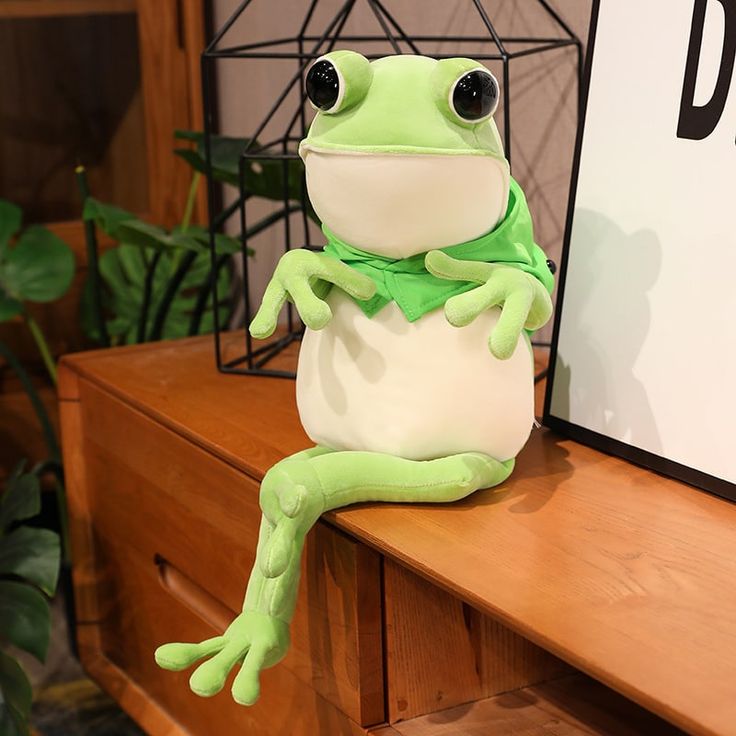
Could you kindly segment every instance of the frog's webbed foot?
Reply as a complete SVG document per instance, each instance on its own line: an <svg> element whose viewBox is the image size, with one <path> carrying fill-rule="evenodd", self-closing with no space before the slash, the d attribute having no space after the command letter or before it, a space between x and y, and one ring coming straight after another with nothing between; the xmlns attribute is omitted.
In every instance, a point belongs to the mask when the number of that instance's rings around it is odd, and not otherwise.
<svg viewBox="0 0 736 736"><path fill-rule="evenodd" d="M209 658L197 667L190 679L190 687L194 693L203 697L210 697L221 691L230 672L237 663L241 665L231 690L234 701L244 705L252 705L258 698L260 690L259 677L262 670L276 664L286 653L289 643L288 625L276 618L256 611L243 611L231 624L223 635L197 643L173 643L160 646L155 653L156 661L162 668L177 671L185 669L202 659Z"/></svg>
<svg viewBox="0 0 736 736"><path fill-rule="evenodd" d="M196 643L174 643L159 647L155 654L157 663L167 670L182 670L203 659L190 678L191 689L198 695L210 697L222 689L229 673L239 663L241 667L232 687L233 698L240 704L251 705L259 695L259 675L262 670L275 664L284 656L289 644L288 623L293 615L298 585L301 555L307 533L324 511L363 501L443 502L462 498L480 488L488 488L504 481L513 470L514 460L501 462L480 453L473 452L427 461L412 461L393 456L367 452L337 452L317 447L283 460L266 473L261 486L260 502L263 515L255 564L250 578L242 612L221 636Z"/></svg>

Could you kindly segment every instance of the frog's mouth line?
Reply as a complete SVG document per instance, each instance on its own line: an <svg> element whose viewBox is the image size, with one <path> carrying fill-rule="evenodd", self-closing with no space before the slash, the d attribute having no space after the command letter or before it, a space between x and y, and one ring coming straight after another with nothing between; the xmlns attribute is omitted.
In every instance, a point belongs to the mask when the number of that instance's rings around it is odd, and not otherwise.
<svg viewBox="0 0 736 736"><path fill-rule="evenodd" d="M467 149L462 150L456 149L435 148L404 145L363 145L329 144L315 145L303 139L300 144L298 151L299 155L303 160L309 152L328 154L361 155L392 154L401 155L444 156L461 157L470 156L491 158L506 163L506 159L487 150Z"/></svg>

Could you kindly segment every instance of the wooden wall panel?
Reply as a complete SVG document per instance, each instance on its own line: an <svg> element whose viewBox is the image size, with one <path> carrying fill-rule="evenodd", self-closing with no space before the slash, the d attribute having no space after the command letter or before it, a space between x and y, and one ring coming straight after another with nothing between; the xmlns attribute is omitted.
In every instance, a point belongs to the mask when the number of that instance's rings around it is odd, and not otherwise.
<svg viewBox="0 0 736 736"><path fill-rule="evenodd" d="M201 129L201 112L198 104L200 84L198 69L193 61L204 48L203 0L138 0L138 15L142 79L146 125L146 140L151 198L150 213L156 223L171 226L181 220L192 173L191 168L173 154L175 129ZM191 94L196 94L194 100L189 99Z"/></svg>

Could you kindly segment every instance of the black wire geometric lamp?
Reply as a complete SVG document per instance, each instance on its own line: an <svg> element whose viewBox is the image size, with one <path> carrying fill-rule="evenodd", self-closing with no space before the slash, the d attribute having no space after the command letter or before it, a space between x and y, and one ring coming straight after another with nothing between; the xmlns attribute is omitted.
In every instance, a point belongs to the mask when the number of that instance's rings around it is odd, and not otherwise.
<svg viewBox="0 0 736 736"><path fill-rule="evenodd" d="M502 64L502 93L503 135L507 159L511 162L510 66L513 60L572 46L577 52L578 111L582 82L582 42L547 0L524 0L540 7L560 34L552 37L500 36L481 0L468 0L468 6L477 18L477 31L470 35L416 35L398 18L394 6L418 10L422 3L386 0L304 0L304 13L295 35L227 46L227 38L238 24L247 22L249 8L259 0L243 0L206 48L201 57L205 129L205 149L212 262L213 301L220 306L228 295L217 294L217 274L225 259L216 252L216 234L228 220L238 217L242 243L243 287L237 298L242 299L241 313L247 326L252 318L251 288L247 254L255 237L267 228L282 228L283 252L295 247L322 248L313 244L316 216L308 202L303 166L296 152L299 141L306 136L310 111L304 89L305 74L313 61L339 46L358 50L370 60L390 54L414 53L439 58L470 56L479 61L493 61ZM224 59L256 59L290 64L293 72L274 99L272 105L239 154L236 198L226 207L219 207L219 185L212 175L217 113L214 95L215 63ZM230 333L231 325L214 309L217 366L222 372L294 378L294 372L269 365L287 346L301 339L304 328L289 303L284 327L269 343L256 347L247 330ZM263 173L280 182L283 194L274 211L254 225L249 210L258 191L253 185L253 172ZM376 33L367 34L345 29L359 5L366 6L377 23ZM233 337L237 346L233 354ZM274 136L274 123L279 122ZM260 140L267 133L266 143Z"/></svg>

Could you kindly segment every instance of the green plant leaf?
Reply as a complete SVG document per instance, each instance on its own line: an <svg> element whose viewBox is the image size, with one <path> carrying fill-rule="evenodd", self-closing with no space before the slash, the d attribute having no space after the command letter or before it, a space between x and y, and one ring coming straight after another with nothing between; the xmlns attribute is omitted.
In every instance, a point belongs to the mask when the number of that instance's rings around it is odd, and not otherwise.
<svg viewBox="0 0 736 736"><path fill-rule="evenodd" d="M132 220L121 224L118 230L118 240L123 244L158 250L170 248L180 248L197 251L202 250L201 246L193 239L184 233L177 231L170 233L159 227L140 220Z"/></svg>
<svg viewBox="0 0 736 736"><path fill-rule="evenodd" d="M170 245L168 238L168 234L164 229L137 219L133 219L120 224L117 232L116 239L120 242L127 245L132 245L142 248L163 249Z"/></svg>
<svg viewBox="0 0 736 736"><path fill-rule="evenodd" d="M94 300L91 281L87 277L82 291L79 308L79 315L80 325L84 334L88 336L93 342L98 343L102 342L97 322L96 304Z"/></svg>
<svg viewBox="0 0 736 736"><path fill-rule="evenodd" d="M42 226L31 226L22 233L15 246L7 250L4 261L0 267L0 284L5 292L15 299L37 302L48 302L60 298L68 289L74 276L75 264L74 254L66 243Z"/></svg>
<svg viewBox="0 0 736 736"><path fill-rule="evenodd" d="M174 132L174 138L180 140L185 140L198 141L204 135L200 132L181 129L176 129Z"/></svg>
<svg viewBox="0 0 736 736"><path fill-rule="evenodd" d="M242 245L239 239L234 238L225 234L217 233L215 235L215 250L218 255L230 255L240 253ZM248 247L248 255L250 256L254 254L254 250ZM207 243L209 246L209 236L207 236Z"/></svg>
<svg viewBox="0 0 736 736"><path fill-rule="evenodd" d="M200 238L195 237L195 232L203 229L198 226L189 225L184 231L178 226L173 229L171 233L171 240L173 244L185 249L197 252L202 252L208 250L209 246L209 239L204 244Z"/></svg>
<svg viewBox="0 0 736 736"><path fill-rule="evenodd" d="M196 171L203 174L206 174L206 167L204 159L194 150L190 148L179 148L174 149L174 153L180 157Z"/></svg>
<svg viewBox="0 0 736 736"><path fill-rule="evenodd" d="M22 313L23 308L22 303L6 294L0 284L0 323L9 320Z"/></svg>
<svg viewBox="0 0 736 736"><path fill-rule="evenodd" d="M215 233L215 249L217 254L235 254L240 252L241 246L240 240L231 236L221 233ZM209 231L204 226L189 226L186 232L188 236L194 239L202 249L208 250L210 245L210 238ZM249 249L249 255L253 254L252 249Z"/></svg>
<svg viewBox="0 0 736 736"><path fill-rule="evenodd" d="M0 259L7 248L6 247L10 240L20 229L22 221L22 210L17 206L6 200L0 199Z"/></svg>
<svg viewBox="0 0 736 736"><path fill-rule="evenodd" d="M303 163L297 158L285 161L262 158L248 158L244 172L245 186L248 193L271 200L280 201L284 200L285 188L289 200L302 200ZM250 143L250 139L213 135L210 140L212 178L239 188L239 164L241 156ZM176 131L175 137L195 143L194 148L180 148L173 151L197 171L206 174L205 136L203 132L187 131ZM258 149L257 142L252 148Z"/></svg>
<svg viewBox="0 0 736 736"><path fill-rule="evenodd" d="M7 481L5 490L0 498L0 532L5 529L13 522L30 518L39 513L40 509L40 488L39 479L34 475L28 474L13 476Z"/></svg>
<svg viewBox="0 0 736 736"><path fill-rule="evenodd" d="M82 216L85 221L93 220L97 226L113 239L118 240L117 232L120 225L125 222L137 219L134 214L116 206L103 203L92 197L88 197L85 201Z"/></svg>
<svg viewBox="0 0 736 736"><path fill-rule="evenodd" d="M28 463L27 459L24 458L17 462L10 474L9 479L14 480L19 478L25 474Z"/></svg>
<svg viewBox="0 0 736 736"><path fill-rule="evenodd" d="M8 534L0 538L0 575L15 575L37 586L49 596L53 595L57 584L60 559L60 547L59 536L51 530L26 526L20 526Z"/></svg>
<svg viewBox="0 0 736 736"><path fill-rule="evenodd" d="M93 198L88 198L85 204L83 215L84 220L94 220L97 225L112 238L122 244L158 250L170 248L179 248L198 251L203 249L201 244L187 233L176 228L170 233L163 228L146 222L127 211L112 205L105 204Z"/></svg>
<svg viewBox="0 0 736 736"><path fill-rule="evenodd" d="M248 145L251 139L212 135L211 140L212 174L214 179L238 186L238 169L240 156ZM204 133L192 131L176 131L175 137L188 140L195 143L195 148L175 149L174 153L181 157L197 171L206 173L205 141Z"/></svg>
<svg viewBox="0 0 736 736"><path fill-rule="evenodd" d="M113 293L124 291L127 286L127 280L121 264L121 254L125 249L132 250L132 246L127 246L123 245L109 250L102 254L99 260L99 266L101 275L106 284Z"/></svg>
<svg viewBox="0 0 736 736"><path fill-rule="evenodd" d="M137 341L138 329L143 300L146 271L144 256L149 262L155 252L151 249L141 249L127 244L105 251L99 262L101 276L105 285L105 306L107 311L114 316L107 324L108 331L120 342L131 344ZM168 339L186 336L198 290L208 277L210 266L210 253L202 246L186 276L172 304L164 327L163 338ZM164 251L154 274L151 298L146 327L146 335L150 334L154 316L164 294L168 283L175 271L181 254L180 249ZM227 295L230 283L230 275L224 268L218 283L218 293ZM208 323L204 318L200 325L200 333L211 331L212 319ZM199 238L200 227L188 228L186 235ZM225 305L221 306L223 321L226 315ZM209 305L208 314L213 309Z"/></svg>
<svg viewBox="0 0 736 736"><path fill-rule="evenodd" d="M12 657L0 650L0 736L28 736L29 732L28 719L30 714L32 699L32 690L29 680L20 664Z"/></svg>
<svg viewBox="0 0 736 736"><path fill-rule="evenodd" d="M31 654L43 663L47 652L50 635L50 615L48 602L38 590L20 582L10 581L0 581L0 636L19 648Z"/></svg>

